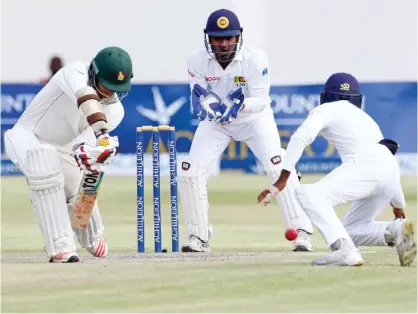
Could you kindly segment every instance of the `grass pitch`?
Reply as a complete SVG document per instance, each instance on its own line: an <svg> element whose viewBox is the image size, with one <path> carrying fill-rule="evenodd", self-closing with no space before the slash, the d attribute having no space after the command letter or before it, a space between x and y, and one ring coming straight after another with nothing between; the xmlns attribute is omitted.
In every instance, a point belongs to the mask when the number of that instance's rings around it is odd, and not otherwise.
<svg viewBox="0 0 418 314"><path fill-rule="evenodd" d="M210 219L215 231L212 241L213 254L153 254L151 191L150 180L146 186L147 222L146 236L147 254L136 254L136 219L135 178L105 177L99 199L99 204L105 225L105 234L110 250L109 258L103 259L93 258L80 247L82 262L77 264L48 264L43 249L43 240L30 206L29 195L24 178L2 178L1 223L2 233L2 312L249 312L417 312L417 277L416 264L408 268L399 267L395 250L388 248L364 248L362 252L366 263L360 268L312 267L310 263L312 259L327 253L324 241L317 231L314 237L315 253L291 253L291 244L284 239L285 228L276 204L265 207L256 204L257 194L269 183L265 177L225 173L209 182ZM415 220L417 210L416 177L403 177L403 185L408 204L406 214ZM162 183L163 208L163 246L170 250L170 214L168 202L168 181ZM394 219L391 210L388 206L379 218ZM185 240L183 220L180 212L180 239ZM303 183L316 181L319 176L304 176ZM340 215L344 214L346 205L336 208Z"/></svg>

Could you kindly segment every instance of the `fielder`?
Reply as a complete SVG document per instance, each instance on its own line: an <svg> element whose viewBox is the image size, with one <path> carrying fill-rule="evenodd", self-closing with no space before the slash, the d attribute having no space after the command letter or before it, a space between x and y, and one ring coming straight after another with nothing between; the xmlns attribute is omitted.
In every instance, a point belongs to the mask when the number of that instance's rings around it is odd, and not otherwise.
<svg viewBox="0 0 418 314"><path fill-rule="evenodd" d="M334 144L342 160L342 165L337 168L318 182L313 184L303 184L296 188L296 194L308 216L323 236L333 254L313 261L313 265L326 265L359 266L363 264L363 259L358 250L357 246L396 246L401 266L408 266L415 260L417 252L414 236L415 230L414 223L405 219L405 201L400 182L400 170L394 156L398 147L397 143L388 139L384 139L381 130L374 120L362 110L362 97L359 84L352 75L344 73L335 73L328 79L321 95L321 105L312 110L305 121L292 136L287 149L287 154L283 164L283 170L278 180L268 190L264 190L258 197L259 202L268 203L272 197L282 194L291 174L305 147L314 141L318 134L324 136L330 143ZM388 203L392 203L396 219L392 221L374 221ZM342 223L332 207L349 202L352 203Z"/></svg>
<svg viewBox="0 0 418 314"><path fill-rule="evenodd" d="M237 141L244 141L261 162L272 182L277 180L281 171L281 161L285 153L281 146L280 139L270 104L271 100L269 96L270 84L267 59L264 54L260 51L243 46L242 30L238 17L230 10L220 9L209 15L205 30L205 47L192 53L188 61L188 71L191 90L191 101L194 114L200 118L200 122L194 136L188 157L179 161L178 184L184 218L188 233L188 240L182 247L182 252L210 252L209 241L213 231L208 218L209 204L207 190L208 171L211 165L223 152L232 138ZM277 201L288 226L297 229L299 236L294 242L294 251L312 251L311 241L312 225L295 196L294 190L299 184L298 176L293 170L287 189L277 196Z"/></svg>
<svg viewBox="0 0 418 314"><path fill-rule="evenodd" d="M7 131L4 136L6 152L11 160L25 175L31 194L32 206L45 241L45 250L50 262L61 263L70 263L79 261L69 215L76 198L83 173L89 174L103 172L103 167L114 159L119 145L117 137L110 137L109 133L118 126L124 115L124 110L120 102L127 94L131 87L132 69L131 59L127 52L117 47L110 47L100 50L90 64L75 62L69 64L56 73L43 89L38 93L13 128ZM103 236L104 227L96 201L87 229L75 229L74 231L82 247L96 257L106 257L108 248ZM98 145L104 141L109 144L105 147Z"/></svg>

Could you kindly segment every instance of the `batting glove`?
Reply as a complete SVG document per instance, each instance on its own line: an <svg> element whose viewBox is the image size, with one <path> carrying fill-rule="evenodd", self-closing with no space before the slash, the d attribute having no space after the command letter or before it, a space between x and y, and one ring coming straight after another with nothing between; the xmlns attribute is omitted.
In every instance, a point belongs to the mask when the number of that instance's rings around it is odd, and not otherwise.
<svg viewBox="0 0 418 314"><path fill-rule="evenodd" d="M75 147L73 151L73 155L78 165L83 172L87 174L97 174L104 171L103 166L104 166L112 162L115 157L117 153L117 148L113 146L102 146L98 145L93 147L86 143L82 143Z"/></svg>
<svg viewBox="0 0 418 314"><path fill-rule="evenodd" d="M104 132L97 135L96 136L96 144L102 146L106 146L118 148L119 146L118 136L110 136L109 133L105 132Z"/></svg>
<svg viewBox="0 0 418 314"><path fill-rule="evenodd" d="M109 156L103 155L101 159L97 162L101 162L105 165L110 164L114 159L118 152L119 142L118 137L116 136L111 136L107 133L102 133L96 137L96 141L97 145L104 147L105 147L110 151L112 152Z"/></svg>

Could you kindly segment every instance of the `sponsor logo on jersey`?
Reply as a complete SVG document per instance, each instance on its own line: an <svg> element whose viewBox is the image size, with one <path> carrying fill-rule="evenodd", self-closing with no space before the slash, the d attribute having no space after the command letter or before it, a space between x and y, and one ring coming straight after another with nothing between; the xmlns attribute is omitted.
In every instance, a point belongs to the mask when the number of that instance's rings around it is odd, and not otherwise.
<svg viewBox="0 0 418 314"><path fill-rule="evenodd" d="M275 156L270 159L273 165L277 165L281 163L281 158L278 154L277 156Z"/></svg>
<svg viewBox="0 0 418 314"><path fill-rule="evenodd" d="M205 80L208 81L219 81L220 79L220 77L209 77L205 76Z"/></svg>

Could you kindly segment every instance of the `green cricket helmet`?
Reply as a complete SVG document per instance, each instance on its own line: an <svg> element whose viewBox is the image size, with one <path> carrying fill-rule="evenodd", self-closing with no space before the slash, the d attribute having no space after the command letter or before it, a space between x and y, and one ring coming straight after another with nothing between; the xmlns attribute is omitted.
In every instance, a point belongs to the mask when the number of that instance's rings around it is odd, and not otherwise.
<svg viewBox="0 0 418 314"><path fill-rule="evenodd" d="M117 94L119 99L125 97L131 88L131 80L133 76L131 59L128 53L121 48L113 46L105 48L98 52L92 61L89 70L90 80L93 86L97 88L97 83L100 83L104 88Z"/></svg>

